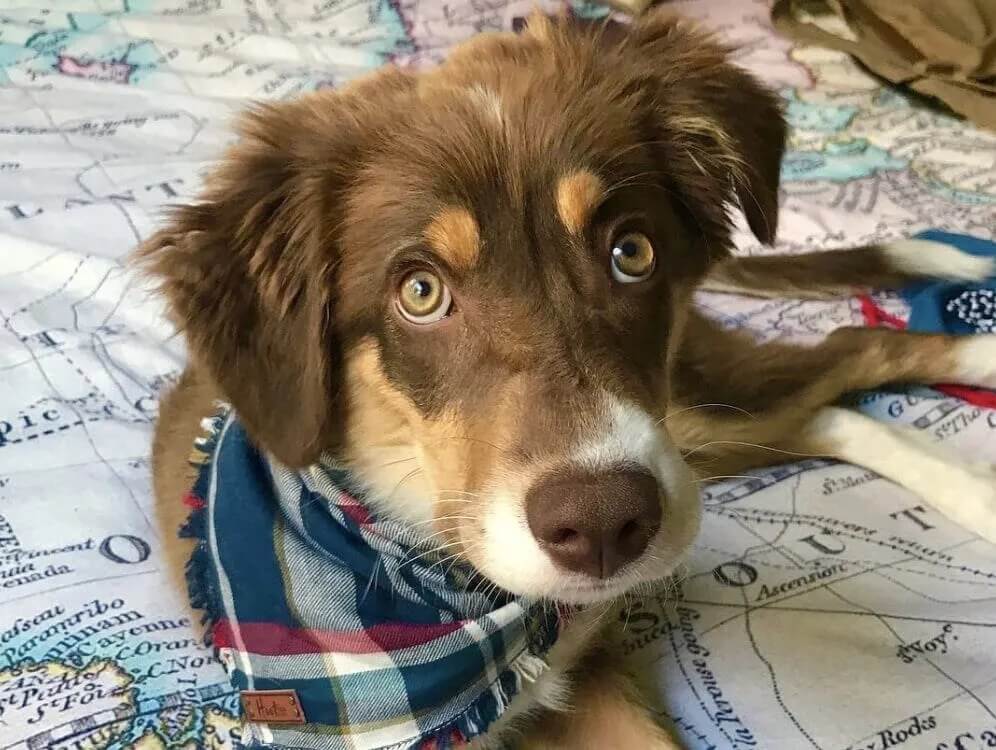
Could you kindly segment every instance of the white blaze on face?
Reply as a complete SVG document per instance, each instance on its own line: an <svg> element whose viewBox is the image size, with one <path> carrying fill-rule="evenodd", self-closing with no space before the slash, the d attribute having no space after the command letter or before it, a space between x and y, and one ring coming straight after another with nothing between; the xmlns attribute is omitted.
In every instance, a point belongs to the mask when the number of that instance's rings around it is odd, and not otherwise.
<svg viewBox="0 0 996 750"><path fill-rule="evenodd" d="M661 529L650 541L643 555L612 578L602 582L559 568L541 547L530 530L526 515L526 494L534 482L540 479L547 467L537 467L501 476L493 483L483 521L484 532L480 551L473 557L482 573L509 591L525 596L548 597L562 601L584 603L611 598L639 583L666 577L675 567L696 536L701 515L698 492L690 470L654 418L642 409L605 393L603 400L605 416L591 437L578 445L567 455L559 458L558 465L577 468L586 472L610 471L622 464L642 469L656 478L663 492Z"/></svg>

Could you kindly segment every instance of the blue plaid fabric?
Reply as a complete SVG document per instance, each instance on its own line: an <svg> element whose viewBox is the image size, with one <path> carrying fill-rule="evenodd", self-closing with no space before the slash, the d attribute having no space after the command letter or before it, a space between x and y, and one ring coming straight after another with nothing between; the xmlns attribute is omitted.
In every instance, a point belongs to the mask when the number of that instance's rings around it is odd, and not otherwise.
<svg viewBox="0 0 996 750"><path fill-rule="evenodd" d="M247 744L334 750L358 750L457 747L485 731L501 714L526 681L534 680L546 668L545 655L558 635L561 619L557 611L496 592L466 567L446 568L409 525L372 515L347 473L328 463L293 472L257 451L234 414L226 410L205 423L209 435L195 446L200 476L187 502L195 508L183 533L200 540L187 572L193 604L206 610L214 645L236 688L243 691L294 690L307 723L298 725L246 723Z"/></svg>

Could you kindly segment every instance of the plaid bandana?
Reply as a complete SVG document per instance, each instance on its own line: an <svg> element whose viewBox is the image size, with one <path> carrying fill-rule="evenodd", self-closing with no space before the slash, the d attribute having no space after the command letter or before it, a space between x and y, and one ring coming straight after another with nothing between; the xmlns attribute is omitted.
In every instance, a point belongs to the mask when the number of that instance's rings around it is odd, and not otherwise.
<svg viewBox="0 0 996 750"><path fill-rule="evenodd" d="M212 640L235 688L242 692L247 744L338 750L408 749L437 750L459 747L488 728L525 683L535 680L547 666L544 657L558 634L559 614L501 593L483 593L478 589L493 589L465 568L446 568L409 525L371 515L347 473L324 462L297 473L258 453L233 413L225 410L203 424L209 435L195 446L194 460L200 467L198 480L185 501L194 509L182 534L200 541L187 569L193 605L206 610Z"/></svg>

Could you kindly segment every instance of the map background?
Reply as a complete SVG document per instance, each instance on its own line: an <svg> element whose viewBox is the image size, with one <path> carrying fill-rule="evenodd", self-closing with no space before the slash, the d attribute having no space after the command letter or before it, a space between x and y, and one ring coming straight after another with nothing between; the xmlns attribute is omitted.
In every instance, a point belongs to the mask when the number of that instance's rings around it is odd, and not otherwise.
<svg viewBox="0 0 996 750"><path fill-rule="evenodd" d="M162 318L160 305L123 264L127 253L154 228L164 205L194 196L202 173L230 139L230 117L250 99L278 99L341 83L386 61L422 65L440 59L452 44L478 31L510 28L532 2L408 0L48 0L38 7L0 0L0 488L0 748L77 747L219 747L233 744L235 702L220 667L195 640L178 596L165 583L151 509L147 455L158 395L181 371L184 350ZM816 463L709 488L704 533L688 565L680 607L653 600L633 601L619 631L637 659L655 658L667 709L691 747L949 748L996 744L996 552L901 490L854 467ZM672 3L742 46L737 59L783 93L793 130L783 173L780 252L848 246L938 228L993 238L996 212L996 137L881 87L840 53L794 46L772 34L764 2L690 0ZM965 456L996 459L993 414L922 389L865 399L859 406L878 417L913 424ZM761 338L813 339L861 319L856 302L757 301L703 294L700 304L730 326L747 326ZM741 230L740 252L769 252ZM901 316L902 302L885 294L877 301Z"/></svg>

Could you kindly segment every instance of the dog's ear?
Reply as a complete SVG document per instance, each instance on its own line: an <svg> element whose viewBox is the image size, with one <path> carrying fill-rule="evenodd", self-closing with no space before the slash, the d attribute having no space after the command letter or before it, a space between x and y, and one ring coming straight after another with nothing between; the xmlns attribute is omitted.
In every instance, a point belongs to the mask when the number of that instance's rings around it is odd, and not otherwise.
<svg viewBox="0 0 996 750"><path fill-rule="evenodd" d="M663 174L702 230L714 236L728 236L728 222L723 205L738 203L753 233L766 245L775 240L778 217L778 189L781 161L785 147L786 126L779 98L746 71L728 62L731 50L688 21L663 9L650 11L629 25L609 19L595 22L565 16L550 17L537 14L529 19L528 32L541 43L562 45L575 55L580 43L583 57L590 57L618 86L610 95L623 102L631 111L643 113L646 145L656 150ZM725 254L727 248L709 247L710 255Z"/></svg>
<svg viewBox="0 0 996 750"><path fill-rule="evenodd" d="M342 193L357 158L360 139L354 111L343 114L338 94L328 92L291 103L261 107L243 117L239 140L207 180L198 202L175 209L167 225L138 250L138 259L159 282L176 325L185 335L192 363L206 371L236 411L254 440L287 465L303 466L318 459L336 397L341 356L332 327L334 274L338 251L334 234Z"/></svg>
<svg viewBox="0 0 996 750"><path fill-rule="evenodd" d="M730 50L688 22L661 11L653 11L635 22L623 45L641 84L646 88L657 121L655 131L670 169L677 172L675 181L679 188L693 193L688 199L697 204L715 203L717 196L725 201L735 197L757 239L768 245L775 240L778 220L778 186L787 130L780 99L748 72L728 61Z"/></svg>

